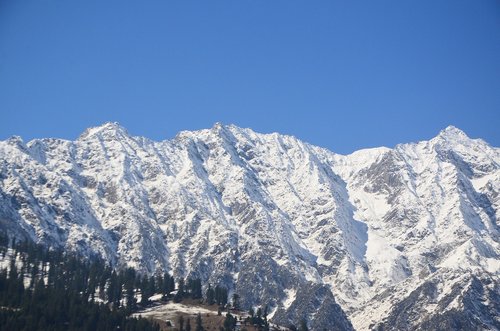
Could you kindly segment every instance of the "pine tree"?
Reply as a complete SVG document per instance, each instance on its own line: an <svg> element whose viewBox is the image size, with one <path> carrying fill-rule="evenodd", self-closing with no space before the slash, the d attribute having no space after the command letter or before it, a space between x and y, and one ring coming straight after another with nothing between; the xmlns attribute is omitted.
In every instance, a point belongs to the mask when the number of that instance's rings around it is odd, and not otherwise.
<svg viewBox="0 0 500 331"><path fill-rule="evenodd" d="M221 306L225 306L227 304L228 294L227 289L223 287L217 285L215 288L215 300L217 304Z"/></svg>
<svg viewBox="0 0 500 331"><path fill-rule="evenodd" d="M184 279L180 278L178 283L178 287L177 292L174 297L174 302L181 302L185 295L185 290Z"/></svg>
<svg viewBox="0 0 500 331"><path fill-rule="evenodd" d="M149 285L148 292L150 295L151 296L157 293L157 287L156 280L154 276L152 276L149 278L148 287Z"/></svg>
<svg viewBox="0 0 500 331"><path fill-rule="evenodd" d="M235 327L237 322L236 318L234 317L229 313L227 313L223 324L224 326L224 330L226 331L230 331L234 330Z"/></svg>
<svg viewBox="0 0 500 331"><path fill-rule="evenodd" d="M113 272L101 262L81 262L76 256L55 251L48 251L29 242L17 242L16 247L20 259L24 261L21 274L16 267L10 269L9 273L5 270L0 270L0 306L16 309L0 309L0 330L53 330L58 331L69 330L106 330L111 329L155 331L159 331L159 327L146 320L128 317L129 311L119 308L117 304L111 311L108 305L98 305L91 298L97 286L109 284L103 292L113 303L120 302L122 286L128 282L134 285L136 280L129 280L127 273L119 273ZM24 289L23 278L24 273L33 275L31 288ZM46 275L50 275L49 280L45 285Z"/></svg>
<svg viewBox="0 0 500 331"><path fill-rule="evenodd" d="M255 312L253 307L250 308L248 313L251 318L254 318Z"/></svg>
<svg viewBox="0 0 500 331"><path fill-rule="evenodd" d="M169 293L173 292L174 290L175 292L175 280L173 276L170 276L169 287Z"/></svg>
<svg viewBox="0 0 500 331"><path fill-rule="evenodd" d="M197 278L198 279L193 280L192 285L192 290L191 295L193 299L198 299L202 298L202 288L201 279Z"/></svg>
<svg viewBox="0 0 500 331"><path fill-rule="evenodd" d="M141 298L141 304L143 304L144 305L149 303L149 298L151 295L150 291L149 293L150 288L149 283L149 279L146 277L144 277L141 282L140 284Z"/></svg>
<svg viewBox="0 0 500 331"><path fill-rule="evenodd" d="M182 296L180 297L184 297L185 291L185 282L183 278L180 278L178 282L178 293Z"/></svg>
<svg viewBox="0 0 500 331"><path fill-rule="evenodd" d="M221 299L221 305L224 306L227 304L228 300L228 292L226 288L222 288Z"/></svg>
<svg viewBox="0 0 500 331"><path fill-rule="evenodd" d="M196 327L195 331L204 331L204 329L202 325L202 320L201 313L198 313L196 321Z"/></svg>
<svg viewBox="0 0 500 331"><path fill-rule="evenodd" d="M213 305L215 301L215 292L213 288L212 288L210 284L209 283L208 288L206 294L206 298L208 306L209 305Z"/></svg>
<svg viewBox="0 0 500 331"><path fill-rule="evenodd" d="M240 296L236 293L234 293L232 297L232 305L234 309L239 309L240 307L240 301L239 303Z"/></svg>
<svg viewBox="0 0 500 331"><path fill-rule="evenodd" d="M126 306L127 308L130 312L136 309L136 305L137 301L135 297L135 286L134 288L135 280L135 272L133 269L129 268L127 269L126 269L123 278L124 276L125 298Z"/></svg>
<svg viewBox="0 0 500 331"><path fill-rule="evenodd" d="M268 307L267 304L264 308L263 313L263 331L269 331L269 325L267 317L268 315Z"/></svg>
<svg viewBox="0 0 500 331"><path fill-rule="evenodd" d="M184 318L181 314L178 319L179 329L179 331L184 331Z"/></svg>
<svg viewBox="0 0 500 331"><path fill-rule="evenodd" d="M163 295L163 297L170 297L170 293L175 290L175 283L174 278L167 273L166 272L163 276L161 288L161 292Z"/></svg>

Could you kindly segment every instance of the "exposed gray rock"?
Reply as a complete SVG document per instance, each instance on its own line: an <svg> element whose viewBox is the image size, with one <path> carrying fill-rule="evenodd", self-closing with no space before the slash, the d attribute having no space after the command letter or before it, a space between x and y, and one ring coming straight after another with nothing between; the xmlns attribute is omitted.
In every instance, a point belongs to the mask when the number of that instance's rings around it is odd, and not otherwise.
<svg viewBox="0 0 500 331"><path fill-rule="evenodd" d="M101 256L117 268L131 266L148 275L167 271L178 277L200 277L204 283L220 284L239 294L244 308L268 305L272 320L283 324L296 323L304 317L312 330L340 330L377 328L394 329L498 328L498 293L500 229L498 211L500 207L500 152L483 141L469 138L457 128L449 127L430 141L359 151L345 157L302 142L293 137L276 134L258 134L250 130L219 124L208 130L180 133L170 141L155 142L142 137L133 137L115 122L87 130L75 141L44 139L24 143L18 136L0 143L0 228L14 236L77 252L86 257Z"/></svg>

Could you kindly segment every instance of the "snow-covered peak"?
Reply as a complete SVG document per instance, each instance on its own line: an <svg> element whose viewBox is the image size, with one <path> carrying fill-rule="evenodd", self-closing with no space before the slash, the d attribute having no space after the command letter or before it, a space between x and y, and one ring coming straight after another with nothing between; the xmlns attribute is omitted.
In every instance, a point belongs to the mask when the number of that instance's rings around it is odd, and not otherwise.
<svg viewBox="0 0 500 331"><path fill-rule="evenodd" d="M222 130L226 130L227 129L227 125L225 125L221 122L217 122L212 126L212 130L217 132Z"/></svg>
<svg viewBox="0 0 500 331"><path fill-rule="evenodd" d="M15 149L21 151L24 153L28 152L27 151L27 147L23 140L20 136L14 135L4 141L0 141L0 145L5 144L6 147L9 146L8 148L11 149Z"/></svg>
<svg viewBox="0 0 500 331"><path fill-rule="evenodd" d="M5 141L9 144L15 145L19 144L23 144L24 143L22 137L15 135L12 136Z"/></svg>
<svg viewBox="0 0 500 331"><path fill-rule="evenodd" d="M448 146L461 145L467 145L471 143L472 139L467 136L463 131L459 129L451 125L440 131L438 135L430 141L435 142L439 144Z"/></svg>
<svg viewBox="0 0 500 331"><path fill-rule="evenodd" d="M444 129L440 131L439 135L449 137L467 137L467 136L464 131L452 125L449 125Z"/></svg>
<svg viewBox="0 0 500 331"><path fill-rule="evenodd" d="M76 251L85 256L101 255L117 267L132 266L145 273L169 271L177 277L200 277L204 283L221 284L240 294L244 307L269 304L279 324L288 324L301 317L309 318L311 330L334 329L335 320L346 322L339 330L350 329L335 301L339 303L359 329L364 330L390 316L421 316L413 312L400 314L399 307L412 307L413 291L419 287L431 287L429 299L419 296L417 307L439 314L446 308L435 307L435 301L450 302L460 296L448 286L435 285L435 279L458 279L454 275L500 274L498 232L500 197L500 152L479 139L470 139L458 128L448 127L430 141L399 145L395 148L377 148L361 150L345 156L305 143L294 137L276 133L262 134L232 125L215 124L212 128L181 132L174 139L158 142L131 136L117 123L107 123L85 131L76 142L54 139L33 140L26 145L18 138L0 143L0 227L15 235ZM421 321L417 319L398 329L418 329Z"/></svg>
<svg viewBox="0 0 500 331"><path fill-rule="evenodd" d="M128 131L117 122L107 122L99 126L86 129L80 136L78 140L82 140L97 136L114 137L122 137L129 136Z"/></svg>
<svg viewBox="0 0 500 331"><path fill-rule="evenodd" d="M15 135L8 138L8 139L2 142L15 148L18 148L22 150L25 150L26 148L25 144L22 138L22 137Z"/></svg>

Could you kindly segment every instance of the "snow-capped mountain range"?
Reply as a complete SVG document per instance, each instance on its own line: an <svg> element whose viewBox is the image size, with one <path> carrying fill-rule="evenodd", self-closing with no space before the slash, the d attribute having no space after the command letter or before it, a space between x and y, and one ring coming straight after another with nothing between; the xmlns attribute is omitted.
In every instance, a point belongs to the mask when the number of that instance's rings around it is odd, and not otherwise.
<svg viewBox="0 0 500 331"><path fill-rule="evenodd" d="M269 305L273 322L285 325L306 317L312 330L369 330L500 329L500 150L479 139L471 139L456 127L448 127L431 140L383 148L361 150L349 155L340 155L289 136L277 134L261 134L231 125L216 124L212 129L180 133L172 140L158 142L130 135L116 123L107 123L102 126L88 129L75 141L56 139L38 139L25 143L18 136L0 142L0 228L15 236L78 252L83 256L101 256L116 267L131 266L145 273L169 271L177 277L200 277L204 283L222 284L240 295L244 306Z"/></svg>

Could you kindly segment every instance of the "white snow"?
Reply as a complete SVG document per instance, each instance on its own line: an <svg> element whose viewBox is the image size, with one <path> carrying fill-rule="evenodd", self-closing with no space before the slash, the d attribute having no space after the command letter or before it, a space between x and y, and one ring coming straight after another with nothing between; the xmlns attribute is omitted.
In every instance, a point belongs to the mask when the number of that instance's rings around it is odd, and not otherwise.
<svg viewBox="0 0 500 331"><path fill-rule="evenodd" d="M217 311L210 310L200 306L189 306L181 303L177 303L169 302L170 303L157 305L143 310L133 314L132 317L155 318L166 320L170 320L175 323L176 321L176 317L180 313L196 317L198 313L203 314L201 315L210 314L216 315Z"/></svg>
<svg viewBox="0 0 500 331"><path fill-rule="evenodd" d="M286 296L284 301L283 302L283 307L286 309L288 309L295 300L296 298L297 289L291 288L292 289L287 289L285 290Z"/></svg>
<svg viewBox="0 0 500 331"><path fill-rule="evenodd" d="M213 285L224 279L233 287L246 271L241 268L247 258L255 257L272 259L278 268L300 280L296 287L307 282L328 284L356 327L362 330L388 312L416 286L436 274L474 272L499 276L498 210L500 203L500 151L479 139L472 139L451 126L429 141L363 150L344 156L305 143L293 137L276 134L259 134L247 129L219 124L210 129L180 133L173 140L158 142L131 136L116 123L108 123L100 127L89 129L75 141L52 139L35 140L25 144L17 137L0 143L0 213L11 216L9 227L14 234L25 235L89 255L98 254L119 267L131 266L144 273L171 272L176 278L201 275ZM290 305L295 288L275 300L277 304ZM387 291L397 294L374 304Z"/></svg>

